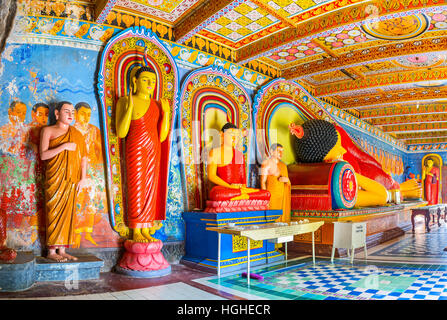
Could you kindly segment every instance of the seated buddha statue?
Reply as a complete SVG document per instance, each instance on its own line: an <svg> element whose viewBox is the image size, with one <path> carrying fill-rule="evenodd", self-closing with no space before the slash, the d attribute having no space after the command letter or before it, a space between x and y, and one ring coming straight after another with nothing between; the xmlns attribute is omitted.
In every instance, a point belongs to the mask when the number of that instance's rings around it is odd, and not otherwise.
<svg viewBox="0 0 447 320"><path fill-rule="evenodd" d="M368 158L364 152L359 149L357 151L353 146L352 141L347 141L348 137L344 130L325 120L315 119L311 119L298 126L293 124L290 127L291 133L296 136L295 145L295 151L298 162L307 163L346 161L353 166L359 189L358 190L357 199L354 208L377 206L382 206L396 198L392 191L398 190L403 193L404 200L406 195L413 195L420 186L412 182L399 185L392 178L384 172L377 170L373 170L373 165L367 167L361 162L367 162ZM345 145L350 150L348 153Z"/></svg>
<svg viewBox="0 0 447 320"><path fill-rule="evenodd" d="M241 136L240 130L233 123L226 123L221 130L221 145L212 149L209 153L207 171L209 181L215 185L210 191L209 200L214 201L260 200L270 200L270 192L266 190L262 190L254 188L248 188L246 185L246 167L244 157L242 153L238 151L236 147Z"/></svg>

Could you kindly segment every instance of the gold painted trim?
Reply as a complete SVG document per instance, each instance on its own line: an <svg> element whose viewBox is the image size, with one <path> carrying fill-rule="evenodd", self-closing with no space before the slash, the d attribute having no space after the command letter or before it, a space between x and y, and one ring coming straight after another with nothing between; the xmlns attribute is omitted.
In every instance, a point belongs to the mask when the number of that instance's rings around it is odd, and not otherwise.
<svg viewBox="0 0 447 320"><path fill-rule="evenodd" d="M290 188L293 190L327 190L328 188L328 186L326 185L294 185Z"/></svg>

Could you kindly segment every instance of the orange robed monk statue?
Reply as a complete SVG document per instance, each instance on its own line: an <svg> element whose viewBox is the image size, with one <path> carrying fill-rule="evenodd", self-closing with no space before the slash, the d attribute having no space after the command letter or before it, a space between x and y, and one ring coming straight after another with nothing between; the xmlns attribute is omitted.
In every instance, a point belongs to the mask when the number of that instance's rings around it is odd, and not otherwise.
<svg viewBox="0 0 447 320"><path fill-rule="evenodd" d="M261 168L261 189L269 191L271 195L269 209L274 210L283 210L283 213L277 221L282 222L290 222L291 204L291 183L288 177L288 172L287 165L281 161L283 153L283 145L275 143L270 146L270 157L263 161Z"/></svg>
<svg viewBox="0 0 447 320"><path fill-rule="evenodd" d="M211 149L209 154L207 170L209 181L216 185L211 190L207 204L219 202L232 202L239 201L241 209L240 211L246 211L254 207L253 202L259 200L267 205L270 198L270 192L266 190L262 190L254 188L250 188L246 186L246 170L245 161L242 153L236 149L242 132L232 123L226 123L221 130L221 146ZM243 208L247 206L247 210Z"/></svg>
<svg viewBox="0 0 447 320"><path fill-rule="evenodd" d="M47 220L47 239L48 253L47 258L60 262L72 260L78 259L66 253L65 249L74 243L74 227L76 195L86 185L87 155L85 141L83 135L76 129L70 125L74 118L75 111L73 105L69 102L64 101L57 104L55 111L56 124L44 127L41 131L40 148L40 158L46 162L45 179L45 196Z"/></svg>
<svg viewBox="0 0 447 320"><path fill-rule="evenodd" d="M122 97L118 100L116 110L116 129L118 138L126 138L125 155L127 182L127 200L128 204L127 215L129 227L133 232L132 239L136 242L154 242L159 240L152 237L156 230L160 229L162 225L157 219L157 214L160 210L157 206L157 200L160 172L161 144L168 136L170 123L169 118L169 101L161 98L161 108L153 96L156 85L156 75L150 67L140 67L132 78L133 87L130 91L129 96Z"/></svg>

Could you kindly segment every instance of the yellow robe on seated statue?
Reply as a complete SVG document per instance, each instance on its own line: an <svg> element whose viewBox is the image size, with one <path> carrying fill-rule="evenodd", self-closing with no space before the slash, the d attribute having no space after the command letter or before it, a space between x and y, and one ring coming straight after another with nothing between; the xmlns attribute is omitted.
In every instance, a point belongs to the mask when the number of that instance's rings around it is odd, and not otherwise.
<svg viewBox="0 0 447 320"><path fill-rule="evenodd" d="M86 156L86 149L85 140L82 134L71 125L66 133L50 141L49 148L51 149L67 142L75 142L77 147L75 151L64 150L52 158L46 161L45 195L47 219L47 245L49 248L63 246L67 247L73 244L74 236L75 203L76 195L76 185L81 179L81 159Z"/></svg>

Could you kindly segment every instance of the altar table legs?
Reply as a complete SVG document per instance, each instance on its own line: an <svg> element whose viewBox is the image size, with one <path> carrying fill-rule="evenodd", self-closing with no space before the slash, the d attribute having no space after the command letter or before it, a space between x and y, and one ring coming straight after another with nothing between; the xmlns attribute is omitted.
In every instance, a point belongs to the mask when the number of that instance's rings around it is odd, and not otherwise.
<svg viewBox="0 0 447 320"><path fill-rule="evenodd" d="M247 238L247 284L249 287L250 283L250 238Z"/></svg>
<svg viewBox="0 0 447 320"><path fill-rule="evenodd" d="M430 211L428 210L420 211L412 210L411 220L412 224L412 231L414 234L415 230L415 223L414 219L416 215L423 215L425 219L425 227L428 233L429 231L430 233L430 226L429 228L430 218Z"/></svg>
<svg viewBox="0 0 447 320"><path fill-rule="evenodd" d="M221 252L221 233L218 233L218 252L217 269L217 274L219 278L220 276L220 268Z"/></svg>

